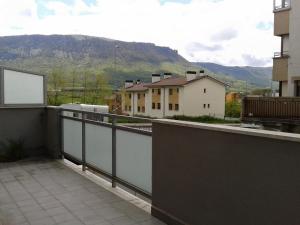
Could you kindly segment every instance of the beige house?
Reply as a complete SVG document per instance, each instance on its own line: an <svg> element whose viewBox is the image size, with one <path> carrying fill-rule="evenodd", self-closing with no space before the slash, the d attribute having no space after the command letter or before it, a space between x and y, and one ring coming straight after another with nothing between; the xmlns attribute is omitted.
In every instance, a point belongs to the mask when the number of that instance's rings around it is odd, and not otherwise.
<svg viewBox="0 0 300 225"><path fill-rule="evenodd" d="M225 84L222 82L206 75L200 75L193 71L188 71L185 77L173 77L169 74L164 74L163 78L158 74L152 74L152 83L131 83L127 82L125 86L125 92L123 96L122 106L124 114L147 116L157 118L171 117L175 115L196 116L202 116L206 115L214 117L223 118L225 113Z"/></svg>
<svg viewBox="0 0 300 225"><path fill-rule="evenodd" d="M274 0L274 35L281 38L281 47L280 52L274 54L273 65L273 80L279 82L280 96L285 97L300 97L300 28L300 0Z"/></svg>

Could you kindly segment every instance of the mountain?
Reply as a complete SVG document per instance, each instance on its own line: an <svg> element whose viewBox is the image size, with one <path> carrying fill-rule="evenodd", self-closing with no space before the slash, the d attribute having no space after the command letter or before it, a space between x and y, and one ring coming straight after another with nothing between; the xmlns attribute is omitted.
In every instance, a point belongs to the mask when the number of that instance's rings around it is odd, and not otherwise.
<svg viewBox="0 0 300 225"><path fill-rule="evenodd" d="M176 50L173 50L167 47L160 47L150 43L125 42L102 38L78 35L52 35L48 36L40 35L25 35L23 36L14 36L0 37L0 64L25 69L36 72L40 72L48 74L55 67L82 69L86 68L100 71L107 75L113 84L118 85L125 79L134 79L139 78L150 80L150 73L161 72L172 70L176 73L183 73L186 67L190 63L178 54Z"/></svg>
<svg viewBox="0 0 300 225"><path fill-rule="evenodd" d="M201 62L197 62L192 64L208 70L217 75L224 75L230 78L232 78L236 80L240 80L247 81L248 84L254 86L262 87L262 88L266 87L270 87L271 83L272 75L272 67L239 67L235 66L233 67L227 66L223 66L218 64Z"/></svg>
<svg viewBox="0 0 300 225"><path fill-rule="evenodd" d="M179 55L177 51L166 47L157 46L151 43L147 43L127 42L103 38L79 35L22 35L20 36L12 36L0 37L0 64L45 74L49 74L55 68L62 68L67 71L88 69L100 72L108 77L110 83L115 87L121 86L126 79L140 79L149 82L151 78L150 74L154 73L169 72L180 75L184 74L186 70L197 70L204 68L209 71L211 75L231 84L238 89L244 88L243 80L247 80L251 86L265 87L270 84L271 68L241 67L227 67L210 63L191 63Z"/></svg>

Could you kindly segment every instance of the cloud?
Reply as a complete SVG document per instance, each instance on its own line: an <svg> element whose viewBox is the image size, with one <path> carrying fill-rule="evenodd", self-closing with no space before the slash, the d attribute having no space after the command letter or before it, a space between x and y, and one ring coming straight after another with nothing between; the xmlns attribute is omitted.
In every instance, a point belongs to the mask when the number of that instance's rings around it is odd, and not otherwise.
<svg viewBox="0 0 300 225"><path fill-rule="evenodd" d="M259 22L256 26L257 29L261 30L265 30L265 31L273 29L273 23L271 22L266 22L260 21L262 22Z"/></svg>
<svg viewBox="0 0 300 225"><path fill-rule="evenodd" d="M28 0L24 1L16 0L0 0L1 11L0 18L0 35L41 34L81 34L128 41L145 42L151 42L161 46L168 46L176 50L190 61L209 61L221 63L225 65L243 65L256 62L244 59L242 55L250 55L260 58L271 58L274 51L278 51L280 44L279 38L275 38L271 29L258 29L265 26L258 26L261 22L266 23L273 20L272 5L269 1L253 0L249 1L233 0L193 0L189 1L181 0L169 0L163 4L158 0ZM254 5L260 5L254 10L248 10ZM21 29L13 29L17 27Z"/></svg>
<svg viewBox="0 0 300 225"><path fill-rule="evenodd" d="M261 58L251 55L246 54L242 55L242 57L247 65L250 65L260 67L267 66L271 63L271 59L269 58Z"/></svg>
<svg viewBox="0 0 300 225"><path fill-rule="evenodd" d="M183 4L187 4L191 3L192 0L159 0L160 2L160 4L165 5L163 4L170 3L176 3Z"/></svg>
<svg viewBox="0 0 300 225"><path fill-rule="evenodd" d="M232 28L228 28L223 30L222 31L217 33L213 35L211 39L214 41L226 41L236 38L238 35L238 31Z"/></svg>
<svg viewBox="0 0 300 225"><path fill-rule="evenodd" d="M205 45L197 42L193 42L188 45L186 49L190 52L207 51L218 51L223 50L223 47L222 46L217 44L213 45Z"/></svg>

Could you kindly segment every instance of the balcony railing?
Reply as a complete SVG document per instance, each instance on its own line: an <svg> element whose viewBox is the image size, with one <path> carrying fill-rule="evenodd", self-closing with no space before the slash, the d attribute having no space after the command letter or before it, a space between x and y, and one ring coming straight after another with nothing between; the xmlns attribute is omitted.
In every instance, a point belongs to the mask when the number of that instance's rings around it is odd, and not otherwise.
<svg viewBox="0 0 300 225"><path fill-rule="evenodd" d="M289 0L274 0L273 7L274 5L274 11L285 9L289 9L291 6L291 1Z"/></svg>
<svg viewBox="0 0 300 225"><path fill-rule="evenodd" d="M151 125L151 120L147 119L109 114L98 113L74 110L63 109L61 113L62 153L64 157L78 164L82 165L83 169L88 168L110 178L114 187L118 183L128 188L151 199L152 185L152 134L151 129L142 129L146 124ZM138 121L143 123L141 127L133 126L128 126L128 123L134 122L136 126ZM122 120L122 124L117 122Z"/></svg>
<svg viewBox="0 0 300 225"><path fill-rule="evenodd" d="M274 54L274 58L285 58L289 57L289 52L288 51L285 51L281 52L275 52Z"/></svg>
<svg viewBox="0 0 300 225"><path fill-rule="evenodd" d="M262 122L266 121L275 122L283 122L295 124L300 124L300 98L292 97L247 97L243 99L243 105L242 120L245 121Z"/></svg>

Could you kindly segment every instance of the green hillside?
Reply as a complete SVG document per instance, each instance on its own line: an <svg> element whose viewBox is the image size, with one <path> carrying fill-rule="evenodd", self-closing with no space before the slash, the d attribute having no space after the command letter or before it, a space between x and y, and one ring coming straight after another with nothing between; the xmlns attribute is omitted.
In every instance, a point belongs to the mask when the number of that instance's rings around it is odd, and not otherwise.
<svg viewBox="0 0 300 225"><path fill-rule="evenodd" d="M252 86L263 87L267 85L267 78L270 71L257 68L254 72L252 68L248 69L249 73L244 73L240 70L238 71L216 70L206 65L191 63L178 54L176 50L173 50L167 47L162 47L149 43L126 42L102 38L78 35L24 35L22 36L14 36L0 37L0 64L45 74L50 74L55 69L63 70L67 77L71 77L67 75L75 71L80 74L83 71L87 70L99 73L106 77L111 85L115 88L120 87L126 79L140 79L149 82L153 73L171 72L178 75L184 75L186 70L200 70L202 67L211 72L210 74L230 84L236 89L245 89L245 80L251 80Z"/></svg>

